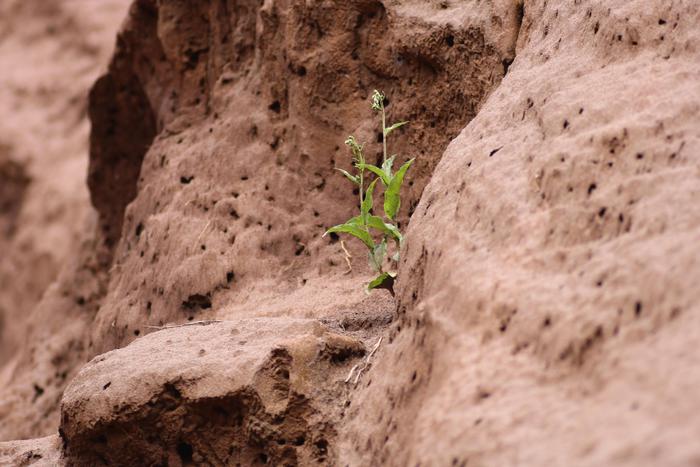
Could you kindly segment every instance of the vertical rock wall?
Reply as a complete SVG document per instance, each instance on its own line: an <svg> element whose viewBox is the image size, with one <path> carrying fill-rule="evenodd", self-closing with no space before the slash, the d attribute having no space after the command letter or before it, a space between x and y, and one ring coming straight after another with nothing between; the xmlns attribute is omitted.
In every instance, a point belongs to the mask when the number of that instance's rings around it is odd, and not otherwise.
<svg viewBox="0 0 700 467"><path fill-rule="evenodd" d="M695 2L527 1L514 61L505 79L466 128L449 145L421 199L409 227L398 295L398 319L391 333L393 341L370 376L373 383L356 397L356 418L343 453L360 465L374 459L392 465L690 465L697 461L700 426L691 415L700 402L692 389L700 380L697 360L700 263L697 247L700 236L700 88L699 9Z"/></svg>
<svg viewBox="0 0 700 467"><path fill-rule="evenodd" d="M88 183L96 220L78 253L32 314L27 344L8 371L16 378L2 388L4 437L40 436L60 430L60 437L0 446L0 455L13 460L30 453L78 465L131 464L143 454L151 463L409 465L688 465L697 459L697 398L696 331L700 186L697 158L700 112L699 8L691 1L356 1L328 2L230 0L202 2L136 0L131 6L108 71L92 87L88 112L92 122ZM370 158L381 154L381 138L366 99L376 87L387 92L391 119L410 120L393 147L400 160L416 157L400 223L408 228L395 301L382 291L365 297L361 285L368 275L359 247L350 243L354 269L347 275L340 241L320 237L324 229L351 216L357 194L333 169L351 164L341 142L352 132L365 142ZM29 177L16 170L4 197L23 198ZM11 210L2 221L13 226Z"/></svg>

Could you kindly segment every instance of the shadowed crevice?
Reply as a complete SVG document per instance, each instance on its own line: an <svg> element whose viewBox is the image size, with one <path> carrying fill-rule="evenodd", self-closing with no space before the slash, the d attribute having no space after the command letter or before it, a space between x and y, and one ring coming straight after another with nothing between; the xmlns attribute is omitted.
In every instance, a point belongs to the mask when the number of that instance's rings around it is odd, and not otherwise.
<svg viewBox="0 0 700 467"><path fill-rule="evenodd" d="M107 246L111 250L119 239L125 207L134 199L137 193L137 183L143 158L156 134L156 121L148 100L137 78L133 75L120 76L110 73L100 78L91 89L89 101L89 114L92 125L90 140L90 158L88 176L88 183L92 203L99 213L101 229Z"/></svg>

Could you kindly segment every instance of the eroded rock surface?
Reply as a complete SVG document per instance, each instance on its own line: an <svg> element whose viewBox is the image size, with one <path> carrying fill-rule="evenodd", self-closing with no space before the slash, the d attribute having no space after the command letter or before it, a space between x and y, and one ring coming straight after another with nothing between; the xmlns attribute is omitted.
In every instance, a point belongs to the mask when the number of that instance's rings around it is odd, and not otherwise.
<svg viewBox="0 0 700 467"><path fill-rule="evenodd" d="M76 335L84 331L79 312L76 318L72 313L89 299L95 277L94 267L86 260L79 272L75 266L76 258L94 257L92 215L85 178L88 162L88 142L90 127L86 112L87 91L108 65L114 46L114 37L127 10L129 0L79 1L7 0L0 2L0 147L0 440L47 435L54 432L58 419L57 407L65 382L85 360L76 350L80 346Z"/></svg>
<svg viewBox="0 0 700 467"><path fill-rule="evenodd" d="M97 314L88 348L93 355L128 343L143 326L213 316L249 316L264 313L268 303L299 289L307 295L284 313L320 317L346 304L365 299L359 286L346 287L344 254L338 242L321 236L325 229L350 217L357 201L352 186L333 169L351 165L343 142L347 134L356 133L373 159L382 151L375 118L366 100L377 86L393 97L389 107L392 118L411 119L411 128L393 149L401 161L419 156L404 204L409 215L447 143L476 112L481 102L504 75L504 62L512 58L515 37L507 26L518 21L515 5L481 6L483 14L497 15L500 26L492 28L484 16L468 17L466 9L369 1L330 3L233 1L229 2L157 2L141 0L133 4L107 75L100 79L90 94L92 123L90 173L91 198L100 215L102 231L114 257L107 294ZM364 280L368 269L357 261L354 280ZM353 256L364 256L364 252L351 243ZM321 295L326 304L308 302Z"/></svg>
<svg viewBox="0 0 700 467"><path fill-rule="evenodd" d="M358 410L344 454L363 466L375 459L391 465L694 465L700 458L700 421L691 415L700 405L695 388L700 382L700 368L697 363L700 263L697 247L700 236L700 58L699 9L696 2L526 1L515 59L504 81L445 152L410 223L398 292L400 317L392 334L395 339L372 376L374 384L355 401L370 411ZM380 410L381 424L369 435L364 429Z"/></svg>
<svg viewBox="0 0 700 467"><path fill-rule="evenodd" d="M355 0L344 2L135 0L131 6L107 72L93 85L87 110L92 123L87 184L95 214L59 279L48 289L28 319L27 344L0 373L0 436L27 437L54 434L61 405L61 446L55 437L0 444L0 460L32 463L34 454L75 465L237 465L600 465L692 465L700 459L697 386L700 380L696 358L700 263L695 247L700 239L700 85L700 9L694 1L439 1ZM349 242L354 268L347 274L340 241L320 237L325 228L350 217L357 196L333 169L351 164L341 141L355 133L373 158L382 146L366 99L376 87L388 93L390 119L411 119L393 150L401 161L416 156L399 224L408 226L395 303L384 291L365 296L361 284L368 276L360 247ZM3 225L23 225L15 205L31 197L36 172L8 146L14 175L2 196L13 201L1 212Z"/></svg>
<svg viewBox="0 0 700 467"><path fill-rule="evenodd" d="M263 318L237 321L194 324L162 330L137 340L125 348L100 355L83 368L64 392L61 414L61 432L69 463L76 465L293 465L332 464L336 462L334 421L342 410L347 389L343 381L352 363L366 353L361 341L330 332L315 320L292 320L284 318Z"/></svg>
<svg viewBox="0 0 700 467"><path fill-rule="evenodd" d="M0 465L4 465L16 467L61 467L65 465L65 460L62 453L62 449L61 440L57 434L42 438L20 441L14 441L0 442Z"/></svg>

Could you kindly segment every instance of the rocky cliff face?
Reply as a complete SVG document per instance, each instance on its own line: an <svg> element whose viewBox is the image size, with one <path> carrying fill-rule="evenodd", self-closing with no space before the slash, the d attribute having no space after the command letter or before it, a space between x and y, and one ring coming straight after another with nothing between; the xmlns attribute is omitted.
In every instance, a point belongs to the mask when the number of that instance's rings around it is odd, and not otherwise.
<svg viewBox="0 0 700 467"><path fill-rule="evenodd" d="M110 61L116 32L127 10L128 1L107 0L97 3L71 0L59 2L7 0L0 5L0 148L0 389L0 439L25 438L55 431L60 393L66 382L84 362L83 356L77 356L78 338L84 330L76 304L85 300L82 290L93 280L94 274L88 266L81 277L75 265L79 259L93 256L91 244L94 220L85 179L88 162L88 141L90 126L86 113L87 91Z"/></svg>
<svg viewBox="0 0 700 467"><path fill-rule="evenodd" d="M358 397L364 407L384 408L379 418L374 412L354 420L351 433L377 416L382 427L347 444L347 457L363 444L373 447L362 463L379 455L385 462L406 465L420 461L444 465L693 465L699 452L691 440L700 433L700 425L688 414L699 401L688 393L700 380L695 353L700 267L697 247L700 236L700 173L699 169L700 65L697 4L690 2L526 2L515 58L507 76L471 122L448 146L411 220L405 252L392 345L375 371L383 377Z"/></svg>
<svg viewBox="0 0 700 467"><path fill-rule="evenodd" d="M139 460L155 465L312 465L690 465L700 454L695 443L700 427L689 414L698 408L694 323L700 263L694 248L700 236L700 172L697 161L700 113L699 7L693 2L397 1L306 2L241 0L202 2L136 0L130 7L107 72L92 85L87 112L92 123L87 184L96 220L61 275L27 318L25 345L17 345L5 374L2 436L6 439L61 434L31 442L0 444L6 462L130 465ZM369 271L358 259L348 275L340 242L320 234L352 213L356 195L332 169L351 165L341 142L351 132L367 143L368 154L381 154L381 139L366 100L375 87L388 93L390 116L410 120L395 148L400 160L417 157L400 222L408 231L395 300L384 291L367 297L360 288ZM1 214L7 233L19 226L30 176L11 161ZM360 247L349 244L352 256L362 258Z"/></svg>

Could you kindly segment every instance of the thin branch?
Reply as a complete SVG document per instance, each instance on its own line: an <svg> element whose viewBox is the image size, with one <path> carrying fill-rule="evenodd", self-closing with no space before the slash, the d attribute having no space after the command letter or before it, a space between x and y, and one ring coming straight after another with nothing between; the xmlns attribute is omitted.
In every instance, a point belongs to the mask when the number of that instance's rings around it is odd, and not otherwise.
<svg viewBox="0 0 700 467"><path fill-rule="evenodd" d="M351 369L344 382L347 383L349 382L357 368L358 368L360 364L355 364Z"/></svg>
<svg viewBox="0 0 700 467"><path fill-rule="evenodd" d="M340 243L342 249L345 255L345 260L347 264L348 268L348 270L344 273L346 274L350 274L348 273L352 272L352 267L351 262L352 256L346 248L346 247L343 240L341 240Z"/></svg>
<svg viewBox="0 0 700 467"><path fill-rule="evenodd" d="M370 353L367 357L368 364L370 359L378 349L383 339L383 337L380 337L378 341L373 348Z"/></svg>
<svg viewBox="0 0 700 467"><path fill-rule="evenodd" d="M371 363L370 361L372 357L378 349L384 337L380 337L377 342L367 356L364 361L353 366L345 380L345 384L349 382L356 369L357 373L353 382L353 385L356 386L363 372L369 368Z"/></svg>
<svg viewBox="0 0 700 467"><path fill-rule="evenodd" d="M196 247L201 237L211 224L211 220L207 221L207 222L202 230L197 237L193 245L193 247L196 251Z"/></svg>
<svg viewBox="0 0 700 467"><path fill-rule="evenodd" d="M187 326L200 325L206 325L223 322L222 320L199 320L201 321L196 321L179 324L173 324L162 326L153 326L149 325L145 326L147 328L161 330Z"/></svg>

